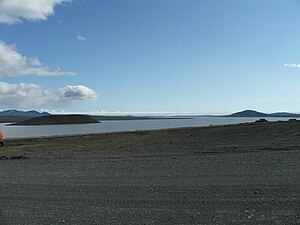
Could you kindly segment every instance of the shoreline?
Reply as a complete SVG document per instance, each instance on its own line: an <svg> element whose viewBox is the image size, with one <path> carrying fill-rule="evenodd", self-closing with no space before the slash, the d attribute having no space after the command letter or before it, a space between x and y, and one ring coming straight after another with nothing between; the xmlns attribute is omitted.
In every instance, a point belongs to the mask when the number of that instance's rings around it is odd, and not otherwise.
<svg viewBox="0 0 300 225"><path fill-rule="evenodd" d="M32 147L37 152L43 154L47 151L42 151L42 147L51 148L51 147L61 149L62 145L66 149L62 149L61 153L83 152L87 153L92 152L97 153L96 149L90 150L90 146L100 149L104 147L107 140L115 139L116 143L110 145L111 151L119 148L117 139L121 139L120 143L127 142L132 146L122 146L124 151L135 149L137 144L139 144L139 150L144 145L149 144L151 149L151 145L155 144L155 148L160 149L160 145L165 146L164 139L167 141L172 140L169 144L171 148L173 143L180 143L177 148L185 147L185 145L189 143L190 139L203 138L208 139L208 143L197 142L191 143L190 148L198 148L209 144L212 149L218 143L211 143L213 139L212 133L225 140L230 132L230 138L238 132L243 132L247 135L248 130L255 130L256 133L250 134L258 137L264 135L265 128L269 127L272 131L273 135L283 135L280 130L286 129L287 133L291 126L294 127L300 131L300 121L276 121L274 122L264 122L260 123L250 122L235 124L218 125L172 128L154 130L116 131L101 133L77 134L65 135L43 136L33 137L20 137L3 139L5 144L0 150L0 155L11 152L16 153L30 154L34 150L26 151L22 149L28 149L28 147ZM72 147L74 147L73 143L77 143L76 151L73 151ZM190 136L192 138L185 139ZM273 145L275 143L268 143Z"/></svg>
<svg viewBox="0 0 300 225"><path fill-rule="evenodd" d="M4 131L5 137L9 138L24 137L35 137L69 135L92 134L101 133L126 132L146 130L152 130L171 129L175 128L196 127L201 127L213 125L213 126L245 123L250 122L248 123L254 122L260 118L257 118L199 118L193 118L195 119L163 120L157 120L124 121L104 121L100 124L84 124L62 125L40 126L8 126L0 125L0 130ZM273 118L268 121L278 121L278 118ZM289 118L282 118L282 121L287 121Z"/></svg>
<svg viewBox="0 0 300 225"><path fill-rule="evenodd" d="M153 120L153 123L149 122L144 123L142 120L136 122L132 121L103 121L100 125L96 124L78 124L39 126L40 125L30 126L3 126L1 130L5 132L7 138L24 138L43 137L71 135L72 136L88 134L113 133L124 132L147 131L153 131L167 129L180 129L196 127L219 126L234 125L236 124L253 123L257 120L254 119L260 120L257 118L249 120L243 118L239 118L236 120L213 120L211 121L203 120L200 118L194 118L195 122L190 119L185 119L176 120L176 123L167 122L171 120L163 120L162 124L159 120ZM268 122L283 122L288 121L288 118L283 118L283 120L271 120ZM78 133L73 131L78 129ZM81 128L85 131L80 132ZM16 135L13 135L15 131ZM184 120L187 122L182 122Z"/></svg>

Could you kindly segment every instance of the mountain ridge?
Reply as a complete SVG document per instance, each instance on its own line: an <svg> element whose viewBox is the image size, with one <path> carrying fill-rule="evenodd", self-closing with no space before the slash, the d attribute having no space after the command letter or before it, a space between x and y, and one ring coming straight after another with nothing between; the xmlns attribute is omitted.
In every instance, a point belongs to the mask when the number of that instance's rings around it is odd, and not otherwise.
<svg viewBox="0 0 300 225"><path fill-rule="evenodd" d="M41 113L35 110L26 111L22 111L13 109L9 110L2 111L0 112L0 116L13 117L35 117L51 115L50 113L45 112L41 112Z"/></svg>
<svg viewBox="0 0 300 225"><path fill-rule="evenodd" d="M138 117L130 115L124 116L99 116L91 115L94 119L101 120L126 120L147 119L166 119L170 118L177 119L175 118L181 119L187 118L210 117L283 117L300 118L300 114L294 113L285 112L265 113L254 110L248 109L241 111L237 112L227 115L196 115L198 114L190 115L186 115L164 116L156 116ZM25 111L15 110L13 109L11 110L0 111L0 121L6 122L7 121L11 122L15 122L31 118L53 115L46 112L39 112L35 110Z"/></svg>
<svg viewBox="0 0 300 225"><path fill-rule="evenodd" d="M300 117L300 114L284 112L268 113L263 113L258 111L252 110L244 110L239 112L238 112L225 116L228 117Z"/></svg>

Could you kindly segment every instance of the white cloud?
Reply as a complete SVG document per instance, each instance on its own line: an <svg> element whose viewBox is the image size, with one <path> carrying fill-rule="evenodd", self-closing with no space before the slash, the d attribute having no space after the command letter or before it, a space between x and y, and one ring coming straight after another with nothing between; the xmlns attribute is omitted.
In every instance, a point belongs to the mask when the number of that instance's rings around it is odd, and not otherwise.
<svg viewBox="0 0 300 225"><path fill-rule="evenodd" d="M81 41L85 41L87 39L84 37L79 35L78 37L77 35L77 39Z"/></svg>
<svg viewBox="0 0 300 225"><path fill-rule="evenodd" d="M0 104L2 108L6 108L11 109L11 108L22 109L33 109L45 107L52 105L70 104L74 102L97 99L97 95L96 92L83 85L69 86L64 87L57 90L53 90L42 87L36 84L29 83L29 84L24 83L16 84L11 84L3 82L0 82Z"/></svg>
<svg viewBox="0 0 300 225"><path fill-rule="evenodd" d="M283 65L285 66L283 67L294 68L300 68L300 64L288 63Z"/></svg>
<svg viewBox="0 0 300 225"><path fill-rule="evenodd" d="M24 20L46 20L48 16L54 14L54 8L55 6L65 2L70 2L70 0L0 0L0 23L12 24L20 22Z"/></svg>
<svg viewBox="0 0 300 225"><path fill-rule="evenodd" d="M61 109L49 109L43 108L37 111L42 112L47 112L51 114L65 114L66 113L65 110Z"/></svg>
<svg viewBox="0 0 300 225"><path fill-rule="evenodd" d="M66 72L59 70L59 69L55 71L51 71L46 67L41 64L37 58L32 58L24 56L19 53L14 45L8 45L0 40L0 77L7 76L19 76L26 75L49 76L71 75L75 74L71 72Z"/></svg>
<svg viewBox="0 0 300 225"><path fill-rule="evenodd" d="M66 101L75 100L90 100L98 98L96 92L90 89L85 86L81 85L76 85L74 86L67 86L60 89L59 88L58 94L59 92L59 98L61 101L68 100Z"/></svg>

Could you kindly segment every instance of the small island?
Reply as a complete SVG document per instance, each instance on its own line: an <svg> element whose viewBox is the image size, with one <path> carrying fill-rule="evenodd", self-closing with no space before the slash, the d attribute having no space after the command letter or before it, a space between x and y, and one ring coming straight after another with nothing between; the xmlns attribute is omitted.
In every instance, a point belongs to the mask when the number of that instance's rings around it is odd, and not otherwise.
<svg viewBox="0 0 300 225"><path fill-rule="evenodd" d="M97 120L88 115L47 115L49 116L45 116L37 117L22 121L11 124L8 124L8 126L24 126L43 125L54 125L73 124L86 124L95 123L99 123L101 122Z"/></svg>

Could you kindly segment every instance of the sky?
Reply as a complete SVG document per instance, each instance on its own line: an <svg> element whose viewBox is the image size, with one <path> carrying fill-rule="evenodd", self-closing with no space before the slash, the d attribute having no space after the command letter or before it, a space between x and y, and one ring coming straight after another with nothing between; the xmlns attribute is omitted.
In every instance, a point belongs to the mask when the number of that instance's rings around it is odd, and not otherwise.
<svg viewBox="0 0 300 225"><path fill-rule="evenodd" d="M0 0L0 109L34 110L55 112L132 113L178 113L217 114L230 113L246 109L252 109L265 112L285 111L290 112L300 112L300 0L239 0L50 0Z"/></svg>

